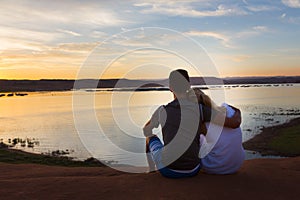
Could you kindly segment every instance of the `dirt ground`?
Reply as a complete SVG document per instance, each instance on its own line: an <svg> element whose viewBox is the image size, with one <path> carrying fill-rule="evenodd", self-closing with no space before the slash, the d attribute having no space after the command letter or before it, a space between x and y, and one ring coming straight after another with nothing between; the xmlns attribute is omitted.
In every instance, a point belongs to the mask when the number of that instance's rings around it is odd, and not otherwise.
<svg viewBox="0 0 300 200"><path fill-rule="evenodd" d="M2 200L19 198L26 199L202 199L243 199L247 200L260 199L300 199L300 193L299 187L300 179L300 156L295 158L275 159L265 159L247 160L237 174L229 175L211 175L200 173L195 177L183 179L169 179L162 177L159 173L139 174L132 174L121 172L105 167L64 167L28 164L12 164L0 163L0 192Z"/></svg>

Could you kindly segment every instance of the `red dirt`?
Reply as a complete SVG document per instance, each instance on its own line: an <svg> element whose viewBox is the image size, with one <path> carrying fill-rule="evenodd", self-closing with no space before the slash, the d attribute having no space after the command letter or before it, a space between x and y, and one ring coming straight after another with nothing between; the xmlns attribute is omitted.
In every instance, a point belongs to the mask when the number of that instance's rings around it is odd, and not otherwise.
<svg viewBox="0 0 300 200"><path fill-rule="evenodd" d="M159 173L141 174L130 174L116 171L107 167L63 167L28 164L12 164L0 163L0 189L1 199L14 199L18 198L27 199L127 199L234 199L287 199L291 200L300 198L300 192L299 188L300 178L300 156L295 158L277 159L263 159L249 160L245 162L242 168L237 174L231 175L208 175L200 172L196 177L183 179L169 179L162 177Z"/></svg>

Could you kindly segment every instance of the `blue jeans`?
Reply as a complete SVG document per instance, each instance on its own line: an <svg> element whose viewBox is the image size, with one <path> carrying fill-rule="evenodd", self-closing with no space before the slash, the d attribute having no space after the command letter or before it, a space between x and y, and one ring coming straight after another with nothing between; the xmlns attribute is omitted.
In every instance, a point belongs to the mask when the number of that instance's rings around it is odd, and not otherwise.
<svg viewBox="0 0 300 200"><path fill-rule="evenodd" d="M158 137L152 137L149 142L149 150L151 154L152 159L159 170L159 171L164 177L171 178L180 178L191 177L197 175L201 168L201 166L200 164L196 166L193 170L175 170L168 168L164 166L163 165L161 161L161 151L164 146Z"/></svg>

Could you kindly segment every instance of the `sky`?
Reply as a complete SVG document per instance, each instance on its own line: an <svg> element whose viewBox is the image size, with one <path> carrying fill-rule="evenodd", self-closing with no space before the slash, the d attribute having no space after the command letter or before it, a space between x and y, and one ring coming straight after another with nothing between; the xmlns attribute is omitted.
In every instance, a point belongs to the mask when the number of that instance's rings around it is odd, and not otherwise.
<svg viewBox="0 0 300 200"><path fill-rule="evenodd" d="M171 69L182 68L188 69L192 75L217 75L221 77L248 76L281 76L300 75L300 0L229 0L225 1L213 0L148 0L109 1L57 0L47 1L21 0L2 0L0 10L0 79L64 79L87 78L161 78L166 76Z"/></svg>

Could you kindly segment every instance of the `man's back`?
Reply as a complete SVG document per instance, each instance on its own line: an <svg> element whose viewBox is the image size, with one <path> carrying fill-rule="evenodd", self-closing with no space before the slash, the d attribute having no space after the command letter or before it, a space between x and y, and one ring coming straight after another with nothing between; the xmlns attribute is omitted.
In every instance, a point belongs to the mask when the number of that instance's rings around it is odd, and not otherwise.
<svg viewBox="0 0 300 200"><path fill-rule="evenodd" d="M165 118L165 122L162 126L163 141L165 146L173 142L174 151L181 151L183 154L175 161L168 165L169 169L182 170L187 170L195 168L199 164L200 160L198 156L200 145L199 143L200 131L199 123L200 119L200 113L199 106L192 102L185 99L176 99L164 107L164 112L160 115L166 115L162 117ZM179 148L186 148L185 151ZM184 147L185 144L188 144L188 146ZM177 140L175 136L179 137Z"/></svg>

